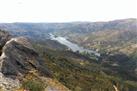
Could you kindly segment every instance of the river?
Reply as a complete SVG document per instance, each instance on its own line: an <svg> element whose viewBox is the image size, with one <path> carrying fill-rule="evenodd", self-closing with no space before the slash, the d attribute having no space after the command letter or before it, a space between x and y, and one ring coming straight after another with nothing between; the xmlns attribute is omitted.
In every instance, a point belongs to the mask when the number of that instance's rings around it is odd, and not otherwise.
<svg viewBox="0 0 137 91"><path fill-rule="evenodd" d="M68 40L64 37L58 36L56 36L51 33L49 35L51 40L55 40L64 45L71 49L72 51L77 52L75 51L84 52L93 53L95 55L99 57L101 55L95 51L84 48L80 46L75 43L73 43Z"/></svg>

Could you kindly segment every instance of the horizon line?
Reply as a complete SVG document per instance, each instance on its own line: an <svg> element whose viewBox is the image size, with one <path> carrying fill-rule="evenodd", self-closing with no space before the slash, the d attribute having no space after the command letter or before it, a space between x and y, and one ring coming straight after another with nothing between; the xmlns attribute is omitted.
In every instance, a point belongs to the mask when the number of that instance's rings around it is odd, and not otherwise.
<svg viewBox="0 0 137 91"><path fill-rule="evenodd" d="M90 23L95 22L109 22L117 20L124 20L128 19L126 20L131 19L137 20L137 18L122 18L120 19L114 19L106 20L102 20L98 21L100 20L94 21L84 21L80 20L76 21L63 21L65 22L61 21L62 22L58 21L53 22L55 21L52 22L51 20L51 22L47 21L48 22L44 21L39 22L41 21L37 22L38 21L35 22L31 21L27 21L21 22L23 21L13 22L0 22L0 24L5 23L82 23L86 22L84 23L88 22L86 23L90 22L88 23L92 22Z"/></svg>

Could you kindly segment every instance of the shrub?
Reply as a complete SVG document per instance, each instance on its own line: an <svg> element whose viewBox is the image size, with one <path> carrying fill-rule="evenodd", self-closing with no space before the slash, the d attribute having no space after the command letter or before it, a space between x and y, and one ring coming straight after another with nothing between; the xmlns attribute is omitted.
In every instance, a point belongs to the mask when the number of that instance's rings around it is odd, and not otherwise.
<svg viewBox="0 0 137 91"><path fill-rule="evenodd" d="M24 87L22 88L24 88L31 91L44 91L45 86L44 85L42 82L34 80L27 80L29 81L25 81L22 86Z"/></svg>

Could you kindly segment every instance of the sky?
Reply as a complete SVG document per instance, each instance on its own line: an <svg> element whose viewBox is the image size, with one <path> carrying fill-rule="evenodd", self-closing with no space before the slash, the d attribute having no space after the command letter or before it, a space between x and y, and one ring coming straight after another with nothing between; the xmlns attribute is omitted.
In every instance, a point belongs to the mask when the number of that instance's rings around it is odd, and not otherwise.
<svg viewBox="0 0 137 91"><path fill-rule="evenodd" d="M0 0L0 22L63 22L82 21L106 21L118 19L133 18L137 18L137 0Z"/></svg>

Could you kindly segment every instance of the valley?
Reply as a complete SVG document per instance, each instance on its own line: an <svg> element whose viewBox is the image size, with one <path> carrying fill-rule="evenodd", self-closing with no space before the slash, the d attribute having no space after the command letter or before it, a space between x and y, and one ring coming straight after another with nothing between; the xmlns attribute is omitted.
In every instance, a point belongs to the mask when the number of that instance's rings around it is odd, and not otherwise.
<svg viewBox="0 0 137 91"><path fill-rule="evenodd" d="M90 54L94 54L94 55L99 57L101 55L95 51L91 50L81 47L74 43L73 43L65 38L65 37L56 36L52 34L48 34L50 35L50 38L51 40L55 40L64 45L65 45L71 50L75 52L81 52L79 53L86 52Z"/></svg>
<svg viewBox="0 0 137 91"><path fill-rule="evenodd" d="M137 91L137 19L131 19L127 19L117 20L105 22L81 22L59 23L0 23L0 29L7 31L4 33L0 33L1 37L1 43L2 43L1 47L2 59L1 63L7 66L2 66L3 68L1 73L6 77L17 78L19 79L20 84L23 84L20 89L28 88L32 88L34 91L35 85L32 86L28 85L33 83L40 84L41 90L43 87L42 83L44 79L46 87L43 89L55 89L55 91L62 91L56 88L63 88L63 91L116 91L117 88L120 91ZM4 59L5 55L3 51L7 54L6 59ZM10 72L7 67L13 68ZM8 45L7 41L12 39L9 43L11 45ZM11 51L14 52L12 55Z"/></svg>

